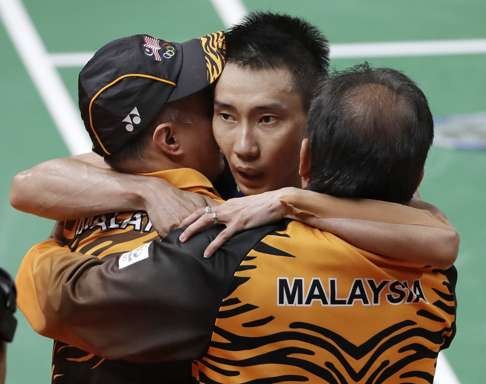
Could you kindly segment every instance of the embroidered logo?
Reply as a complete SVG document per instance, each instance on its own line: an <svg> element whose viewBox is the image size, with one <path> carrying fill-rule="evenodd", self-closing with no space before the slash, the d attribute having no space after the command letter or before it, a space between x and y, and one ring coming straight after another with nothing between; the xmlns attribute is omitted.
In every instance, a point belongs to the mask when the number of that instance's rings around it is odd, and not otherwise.
<svg viewBox="0 0 486 384"><path fill-rule="evenodd" d="M144 53L148 56L153 56L156 61L161 61L161 57L159 53L160 48L161 49L159 40L155 38L147 36L144 36Z"/></svg>
<svg viewBox="0 0 486 384"><path fill-rule="evenodd" d="M164 43L163 46L163 51L162 56L166 59L171 59L176 53L175 47L171 45L168 43Z"/></svg>
<svg viewBox="0 0 486 384"><path fill-rule="evenodd" d="M141 120L140 114L136 106L131 111L122 121L123 122L127 123L125 126L126 131L131 132L133 132L134 128L134 125L136 125L140 124Z"/></svg>
<svg viewBox="0 0 486 384"><path fill-rule="evenodd" d="M119 269L125 268L135 263L139 262L148 258L149 256L149 247L151 243L147 243L129 252L123 253L120 257L118 261L118 265Z"/></svg>
<svg viewBox="0 0 486 384"><path fill-rule="evenodd" d="M169 43L165 42L161 45L159 40L155 38L148 36L144 36L144 43L143 47L144 49L144 53L148 56L153 57L157 61L162 61L162 57L165 59L170 59L175 56L176 50L174 46ZM162 52L160 53L160 49Z"/></svg>

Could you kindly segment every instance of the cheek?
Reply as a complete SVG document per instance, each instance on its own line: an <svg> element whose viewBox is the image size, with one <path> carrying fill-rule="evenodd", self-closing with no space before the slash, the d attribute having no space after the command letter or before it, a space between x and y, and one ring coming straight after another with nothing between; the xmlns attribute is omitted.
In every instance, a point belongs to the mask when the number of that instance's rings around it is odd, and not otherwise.
<svg viewBox="0 0 486 384"><path fill-rule="evenodd" d="M298 132L292 131L284 135L263 141L262 140L263 146L261 149L266 165L270 171L268 176L276 179L287 178L289 174L293 175L298 168L301 138Z"/></svg>
<svg viewBox="0 0 486 384"><path fill-rule="evenodd" d="M278 173L282 172L290 166L289 162L293 162L293 153L289 150L293 147L288 144L290 143L275 141L271 142L267 142L261 150L266 163L268 167L278 172Z"/></svg>
<svg viewBox="0 0 486 384"><path fill-rule="evenodd" d="M268 152L274 160L282 160L286 163L298 156L302 137L299 127L290 124L272 137L265 138L267 139L261 142L267 149Z"/></svg>
<svg viewBox="0 0 486 384"><path fill-rule="evenodd" d="M232 133L222 127L216 122L213 124L213 130L214 138L221 151L225 157L229 158L232 150L233 145Z"/></svg>

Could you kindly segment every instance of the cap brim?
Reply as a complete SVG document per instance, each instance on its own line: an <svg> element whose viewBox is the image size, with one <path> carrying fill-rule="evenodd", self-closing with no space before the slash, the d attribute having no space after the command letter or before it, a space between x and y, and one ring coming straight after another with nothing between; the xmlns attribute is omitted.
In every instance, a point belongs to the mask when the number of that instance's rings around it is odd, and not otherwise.
<svg viewBox="0 0 486 384"><path fill-rule="evenodd" d="M199 39L194 39L181 44L183 58L182 65L174 90L171 94L168 101L173 101L178 100L193 94L207 87L209 84L206 73L206 66L204 60L204 54Z"/></svg>
<svg viewBox="0 0 486 384"><path fill-rule="evenodd" d="M222 32L217 32L205 36L199 39L192 39L181 44L183 59L182 66L178 78L176 86L168 100L169 102L181 99L196 93L202 90L215 82L220 75L224 65L224 38Z"/></svg>

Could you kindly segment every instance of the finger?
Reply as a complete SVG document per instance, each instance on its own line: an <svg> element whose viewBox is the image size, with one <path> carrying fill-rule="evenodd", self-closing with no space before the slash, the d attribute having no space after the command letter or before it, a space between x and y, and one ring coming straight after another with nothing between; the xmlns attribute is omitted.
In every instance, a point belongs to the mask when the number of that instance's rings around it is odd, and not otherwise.
<svg viewBox="0 0 486 384"><path fill-rule="evenodd" d="M214 224L212 217L210 217L210 215L205 214L201 216L184 230L184 232L179 236L179 240L182 242L186 241L194 235L211 226Z"/></svg>
<svg viewBox="0 0 486 384"><path fill-rule="evenodd" d="M204 252L204 257L207 258L211 257L219 248L235 234L236 230L232 227L227 227L219 233L216 237L207 247Z"/></svg>
<svg viewBox="0 0 486 384"><path fill-rule="evenodd" d="M193 223L202 216L205 215L205 211L204 208L200 208L198 209L183 220L182 219L181 226L182 227L186 227Z"/></svg>

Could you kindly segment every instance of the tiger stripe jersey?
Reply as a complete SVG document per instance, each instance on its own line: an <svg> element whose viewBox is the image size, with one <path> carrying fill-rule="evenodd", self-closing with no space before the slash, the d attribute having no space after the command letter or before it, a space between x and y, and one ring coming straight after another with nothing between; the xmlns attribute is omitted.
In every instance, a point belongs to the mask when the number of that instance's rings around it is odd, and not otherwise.
<svg viewBox="0 0 486 384"><path fill-rule="evenodd" d="M54 240L50 240L34 246L24 258L17 275L18 297L18 305L34 329L41 334L54 339L53 354L52 382L57 384L78 382L87 383L119 383L148 382L163 373L165 379L176 384L191 381L191 361L172 362L168 365L162 364L150 364L136 365L102 358L94 351L84 350L89 348L75 326L71 327L60 318L55 317L60 300L58 285L75 275L76 268L84 268L90 265L100 263L104 258L129 252L155 239L158 235L145 211L143 211L112 213L79 219L65 224L63 230L64 237L67 241L67 247L56 248ZM201 194L215 200L222 201L207 178L195 170L183 168L155 172L147 175L161 178L180 189ZM96 327L96 316L92 316L90 330ZM79 257L63 259L62 255L72 253ZM102 317L108 307L98 312ZM118 316L123 309L119 308L116 312Z"/></svg>
<svg viewBox="0 0 486 384"><path fill-rule="evenodd" d="M152 240L158 235L145 211L135 212L116 212L83 218L65 223L63 230L63 237L67 240L67 244L72 251L103 258L108 255L126 252ZM179 168L158 172L148 173L144 175L161 178L180 189L201 194L218 201L223 202L209 180L197 171L187 168Z"/></svg>
<svg viewBox="0 0 486 384"><path fill-rule="evenodd" d="M352 246L331 234L317 230L293 221L285 230L268 235L249 252L235 271L235 288L222 302L213 329L209 349L203 358L198 361L200 383L271 383L280 382L343 383L432 383L438 352L449 345L455 333L455 318L456 304L454 291L456 279L455 268L446 271L418 269L370 254Z"/></svg>
<svg viewBox="0 0 486 384"><path fill-rule="evenodd" d="M456 269L434 270L388 259L363 251L330 234L294 221L286 222L242 232L230 240L210 259L202 258L203 251L221 229L216 227L197 235L184 244L179 243L180 230L174 231L163 240L156 239L130 254L107 256L102 263L79 264L72 269L76 278L61 286L60 316L68 327L78 331L91 350L99 351L103 356L140 362L196 360L192 374L201 383L273 383L280 382L345 383L432 383L438 352L449 345L455 334L455 291ZM105 308L104 313L96 318L94 329L87 330L97 308ZM74 260L76 253L57 255L62 260ZM120 306L129 308L123 315L123 321L118 321Z"/></svg>

